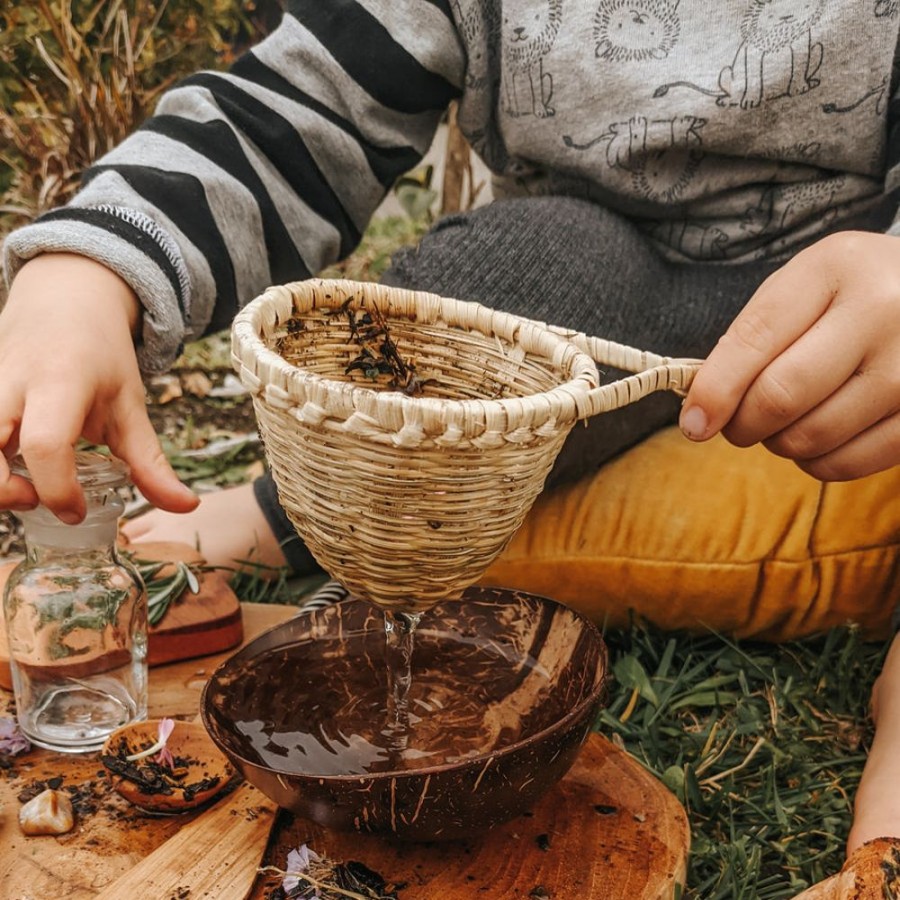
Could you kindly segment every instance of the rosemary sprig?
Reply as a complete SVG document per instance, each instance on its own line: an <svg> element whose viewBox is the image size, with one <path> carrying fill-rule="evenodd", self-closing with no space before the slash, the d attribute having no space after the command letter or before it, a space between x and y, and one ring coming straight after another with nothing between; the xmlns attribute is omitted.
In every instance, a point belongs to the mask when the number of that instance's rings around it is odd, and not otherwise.
<svg viewBox="0 0 900 900"><path fill-rule="evenodd" d="M200 585L198 575L199 567L183 562L174 563L173 573L164 577L157 577L162 570L170 564L165 562L153 562L136 560L136 565L146 585L148 601L148 621L151 626L158 624L163 618L173 602L182 596L186 590L195 595L199 593Z"/></svg>

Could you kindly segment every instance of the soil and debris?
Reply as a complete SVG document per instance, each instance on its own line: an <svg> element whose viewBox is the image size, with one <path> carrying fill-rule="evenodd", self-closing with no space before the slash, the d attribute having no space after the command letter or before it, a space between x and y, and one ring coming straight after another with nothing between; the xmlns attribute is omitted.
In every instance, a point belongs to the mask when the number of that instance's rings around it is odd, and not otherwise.
<svg viewBox="0 0 900 900"><path fill-rule="evenodd" d="M47 779L36 779L26 784L18 794L17 798L21 804L25 804L47 790L65 791L69 796L76 816L79 820L93 816L101 806L107 789L101 780L91 780L77 785L73 784L66 785L62 776L58 776Z"/></svg>
<svg viewBox="0 0 900 900"><path fill-rule="evenodd" d="M269 866L261 870L264 874L281 876L281 883L273 888L265 895L267 900L356 900L401 900L400 893L407 883L391 883L381 874L359 861L336 862L321 856L305 845L288 853L287 872Z"/></svg>
<svg viewBox="0 0 900 900"><path fill-rule="evenodd" d="M192 767L197 765L199 761L188 757L174 756L172 767L151 756L140 760L128 760L127 757L150 746L149 742L142 747L134 748L123 738L116 744L111 753L101 755L100 759L105 768L111 773L136 785L142 793L148 796L171 796L179 792L185 803L191 803L196 796L212 789L219 785L222 779L218 776L208 776L192 782L186 781Z"/></svg>
<svg viewBox="0 0 900 900"><path fill-rule="evenodd" d="M66 783L62 776L27 779L21 775L13 777L13 785L17 790L16 799L23 805L46 790L56 790L66 793L71 801L76 821L80 826L85 826L96 817L100 816L122 828L143 828L148 814L130 805L113 790L104 770L97 770L92 777L73 783Z"/></svg>

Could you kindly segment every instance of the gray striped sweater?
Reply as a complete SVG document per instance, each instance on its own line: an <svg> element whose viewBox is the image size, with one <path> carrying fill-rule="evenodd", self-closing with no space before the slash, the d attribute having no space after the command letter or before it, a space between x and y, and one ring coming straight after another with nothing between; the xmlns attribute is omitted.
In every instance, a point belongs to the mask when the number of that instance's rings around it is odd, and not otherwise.
<svg viewBox="0 0 900 900"><path fill-rule="evenodd" d="M900 27L899 0L291 0L280 27L225 73L197 73L168 92L146 124L89 170L74 201L10 235L4 247L8 277L38 253L59 250L79 252L109 265L134 287L146 312L138 357L146 373L168 367L183 341L228 325L237 309L269 284L306 277L351 252L375 209L398 176L413 167L426 151L448 103L458 98L461 128L495 175L494 196L560 193L592 199L630 217L671 260L730 262L788 255L826 231L864 221L900 234L895 218L900 184L900 112L894 64Z"/></svg>

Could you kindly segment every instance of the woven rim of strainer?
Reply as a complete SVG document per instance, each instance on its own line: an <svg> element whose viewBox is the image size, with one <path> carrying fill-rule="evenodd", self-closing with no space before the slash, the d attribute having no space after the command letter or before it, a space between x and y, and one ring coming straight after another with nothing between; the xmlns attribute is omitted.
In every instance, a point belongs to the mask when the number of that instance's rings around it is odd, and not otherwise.
<svg viewBox="0 0 900 900"><path fill-rule="evenodd" d="M272 287L244 307L235 318L232 330L232 357L242 381L254 394L263 393L268 404L287 409L298 406L299 418L309 421L362 415L393 431L414 425L432 434L454 430L459 438L484 433L486 422L505 433L524 427L531 429L549 425L565 425L587 414L589 392L597 385L597 367L593 360L566 335L546 325L489 308L474 302L456 300L429 293L348 280L313 279ZM495 336L540 358L570 377L552 388L523 397L461 400L408 396L398 391L377 390L365 385L326 378L290 363L267 345L264 337L295 316L302 316L316 309L335 309L352 296L376 303L408 300L416 307L415 321L431 325L447 324L448 329L470 329L489 337ZM315 303L316 293L330 292L339 299L326 303ZM389 320L394 311L379 307ZM313 300L304 306L304 297Z"/></svg>

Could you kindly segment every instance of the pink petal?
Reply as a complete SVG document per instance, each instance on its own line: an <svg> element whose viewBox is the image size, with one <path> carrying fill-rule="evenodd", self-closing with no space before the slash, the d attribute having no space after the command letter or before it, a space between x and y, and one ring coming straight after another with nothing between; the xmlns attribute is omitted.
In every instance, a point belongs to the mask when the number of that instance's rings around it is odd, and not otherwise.
<svg viewBox="0 0 900 900"><path fill-rule="evenodd" d="M156 758L156 760L159 764L172 769L174 768L174 759L172 754L168 747L164 747L159 753Z"/></svg>

